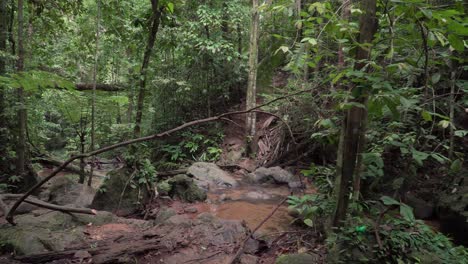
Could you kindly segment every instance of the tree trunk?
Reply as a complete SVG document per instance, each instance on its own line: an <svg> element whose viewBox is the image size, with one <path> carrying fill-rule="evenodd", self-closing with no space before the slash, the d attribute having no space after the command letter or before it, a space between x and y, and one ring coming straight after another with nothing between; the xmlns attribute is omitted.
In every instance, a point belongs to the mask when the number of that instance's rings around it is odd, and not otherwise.
<svg viewBox="0 0 468 264"><path fill-rule="evenodd" d="M18 137L16 155L17 153L17 175L24 175L25 171L26 155L26 129L27 115L24 96L24 90L22 86L18 90L18 97L19 109L17 113L18 119ZM23 34L24 19L23 16L23 0L18 0L18 50L17 71L20 72L24 70L24 57Z"/></svg>
<svg viewBox="0 0 468 264"><path fill-rule="evenodd" d="M97 77L98 59L100 28L100 1L98 0L97 3L97 14L96 21L97 19L96 28L96 36L95 51L94 58L93 81L93 88L91 110L91 134L90 151L94 151L95 147L95 108L96 93ZM94 166L94 162L91 162L91 168L87 184L91 186L92 182Z"/></svg>
<svg viewBox="0 0 468 264"><path fill-rule="evenodd" d="M343 0L342 7L341 18L343 21L347 21L349 19L351 12L350 13L351 0ZM343 68L345 64L344 61L344 56L343 45L341 44L339 44L338 53L338 66L339 68Z"/></svg>
<svg viewBox="0 0 468 264"><path fill-rule="evenodd" d="M137 103L137 108L135 124L134 130L134 134L137 138L141 133L141 124L142 120L144 103L146 86L147 76L147 71L155 42L160 23L161 11L158 7L159 0L151 0L152 9L151 28L148 38L147 46L145 50L144 56L140 72L139 81L139 89Z"/></svg>
<svg viewBox="0 0 468 264"><path fill-rule="evenodd" d="M250 109L256 106L257 73L258 61L258 53L259 23L259 19L258 0L252 0L252 16L250 36L249 53L249 72L248 79L247 96L246 109ZM252 141L254 137L256 132L256 113L252 112L252 113L247 114L247 123L246 121L247 133ZM251 142L251 146L250 151L255 152L253 148L256 142Z"/></svg>
<svg viewBox="0 0 468 264"><path fill-rule="evenodd" d="M0 0L0 52L7 53L7 47L6 45L8 33L8 21L7 0ZM0 87L0 153L7 153L7 144L8 140L6 130L8 129L4 115L5 115L5 95L3 87ZM5 56L0 56L0 77L6 73L6 61ZM7 156L4 154L2 154L6 156L0 157L0 171L6 171L7 161Z"/></svg>
<svg viewBox="0 0 468 264"><path fill-rule="evenodd" d="M336 186L337 199L337 203L333 220L333 226L341 226L346 218L349 199L349 187L355 171L359 149L364 149L364 146L358 146L364 142L363 138L364 134L367 106L367 97L365 92L356 96L351 102L359 104L363 107L353 105L346 113L342 128L344 132L340 148L338 155L337 174L339 185ZM359 41L360 45L356 54L356 60L358 61L355 66L355 70L361 70L366 64L362 61L368 59L370 55L370 48L363 45L362 44L371 43L374 35L377 30L376 7L376 0L366 0L362 2L362 9L364 12L360 20L360 30ZM354 94L358 93L356 85L353 89Z"/></svg>

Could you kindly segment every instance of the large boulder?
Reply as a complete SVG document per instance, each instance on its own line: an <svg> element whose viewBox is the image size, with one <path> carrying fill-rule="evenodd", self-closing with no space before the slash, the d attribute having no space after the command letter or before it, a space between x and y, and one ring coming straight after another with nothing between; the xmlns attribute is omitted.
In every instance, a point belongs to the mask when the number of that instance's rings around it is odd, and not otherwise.
<svg viewBox="0 0 468 264"><path fill-rule="evenodd" d="M48 191L49 195L48 202L59 205L70 205L78 207L87 207L91 206L93 199L96 194L96 190L91 187L84 184L80 184L66 177L62 177L60 180L54 181Z"/></svg>
<svg viewBox="0 0 468 264"><path fill-rule="evenodd" d="M238 182L226 172L218 167L217 165L213 163L202 162L198 162L193 164L187 169L187 174L191 176L195 179L198 186L204 189L214 188L218 187L222 187L226 188L238 186Z"/></svg>
<svg viewBox="0 0 468 264"><path fill-rule="evenodd" d="M146 186L140 185L132 185L129 180L131 176L132 171L127 168L122 168L108 173L109 178L105 181L95 196L90 207L99 210L113 212L120 216L125 216L136 212L140 207L140 205L145 203L149 200L150 196L147 190Z"/></svg>
<svg viewBox="0 0 468 264"><path fill-rule="evenodd" d="M296 187L300 182L299 178L294 175L288 171L279 167L273 167L269 168L261 167L253 172L248 174L247 176L250 181L254 183L262 183L266 182L271 181L282 184L288 184L291 188Z"/></svg>
<svg viewBox="0 0 468 264"><path fill-rule="evenodd" d="M439 199L436 211L440 222L440 227L442 232L452 237L456 243L463 244L464 246L468 246L468 240L466 239L468 236L468 171L465 170L463 175L457 180L457 187L454 187L446 192L442 193Z"/></svg>
<svg viewBox="0 0 468 264"><path fill-rule="evenodd" d="M194 180L194 179L182 174L179 174L167 180L160 182L157 186L159 193L163 195L168 195L172 197L176 197L188 202L202 201L206 199L207 197L206 191L198 187Z"/></svg>
<svg viewBox="0 0 468 264"><path fill-rule="evenodd" d="M7 224L0 225L0 245L4 250L13 251L20 255L36 254L48 251L59 251L74 246L85 244L86 240L84 232L86 225L100 225L111 222L115 220L113 215L107 212L100 212L96 215L78 215L65 214L61 212L45 210L37 210L30 214L16 216L15 220L18 225L14 226Z"/></svg>
<svg viewBox="0 0 468 264"><path fill-rule="evenodd" d="M435 207L433 203L432 202L428 202L416 196L415 194L411 193L407 193L405 199L405 203L412 207L414 210L414 214L417 219L431 219L434 215Z"/></svg>

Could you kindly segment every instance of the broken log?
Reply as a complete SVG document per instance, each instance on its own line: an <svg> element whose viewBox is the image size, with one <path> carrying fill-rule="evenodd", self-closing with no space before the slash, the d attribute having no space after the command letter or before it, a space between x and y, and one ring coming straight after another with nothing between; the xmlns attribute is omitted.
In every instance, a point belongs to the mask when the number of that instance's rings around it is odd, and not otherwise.
<svg viewBox="0 0 468 264"><path fill-rule="evenodd" d="M96 90L109 92L112 91L122 91L123 89L123 87L119 85L113 84L96 84ZM84 91L93 90L93 84L91 83L79 83L75 85L76 90L80 91Z"/></svg>
<svg viewBox="0 0 468 264"><path fill-rule="evenodd" d="M122 263L122 261L132 256L142 254L151 250L163 250L167 248L159 243L160 239L151 239L149 240L137 240L131 241L125 240L118 243L111 243L93 248L80 248L67 250L42 253L31 255L15 257L15 260L25 263L45 263L63 259L70 260L74 258L76 252L81 250L86 251L92 256L92 263L98 264L109 263Z"/></svg>

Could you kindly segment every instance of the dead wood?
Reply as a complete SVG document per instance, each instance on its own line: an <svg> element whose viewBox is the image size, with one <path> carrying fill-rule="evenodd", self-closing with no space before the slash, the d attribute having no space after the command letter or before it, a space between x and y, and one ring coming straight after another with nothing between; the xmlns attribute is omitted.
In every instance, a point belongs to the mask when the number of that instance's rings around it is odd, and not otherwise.
<svg viewBox="0 0 468 264"><path fill-rule="evenodd" d="M41 263L50 262L56 260L66 259L68 260L73 259L76 252L81 250L86 251L92 256L92 263L98 264L107 263L126 263L125 261L131 256L141 254L153 250L164 250L167 248L159 243L160 239L151 239L149 240L134 240L130 243L126 240L116 243L110 242L98 247L92 248L83 247L61 251L56 251L16 257L15 259L21 262L28 263Z"/></svg>
<svg viewBox="0 0 468 264"><path fill-rule="evenodd" d="M45 202L42 201L34 198L29 198L24 200L24 202L40 207L56 211L59 211L67 213L73 213L86 214L95 215L97 214L96 210L87 208L77 208L62 206L57 205ZM0 195L0 204L2 208L1 209L3 210L8 208L4 202L2 201L5 199L18 199L22 197L24 195L20 194L2 194L4 195ZM6 213L9 210L5 210Z"/></svg>
<svg viewBox="0 0 468 264"><path fill-rule="evenodd" d="M94 151L77 155L71 157L54 170L51 174L44 178L30 189L20 198L15 202L8 213L5 218L10 224L15 225L14 220L14 212L23 201L35 191L65 168L75 160L82 158L87 158L122 147L134 144L157 139L166 137L173 133L195 125L205 124L211 122L220 121L229 116L249 113L271 104L280 100L315 90L320 84L313 88L302 90L276 98L268 102L246 110L230 112L207 118L191 121L169 130L159 133L122 142L98 149Z"/></svg>
<svg viewBox="0 0 468 264"><path fill-rule="evenodd" d="M276 207L271 211L269 215L262 220L254 229L241 243L239 248L234 256L229 263L230 264L232 264L236 262L237 260L243 253L245 245L247 242L261 226L273 216L274 214L282 205L288 198L289 197L285 197L280 203L278 203Z"/></svg>

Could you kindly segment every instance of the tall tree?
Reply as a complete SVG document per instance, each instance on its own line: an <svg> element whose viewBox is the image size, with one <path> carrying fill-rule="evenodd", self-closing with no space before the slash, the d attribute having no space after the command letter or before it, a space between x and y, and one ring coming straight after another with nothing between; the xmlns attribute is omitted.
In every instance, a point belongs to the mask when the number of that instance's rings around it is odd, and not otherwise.
<svg viewBox="0 0 468 264"><path fill-rule="evenodd" d="M18 129L17 150L16 148L17 156L17 171L18 175L24 175L25 171L26 157L26 135L27 115L25 103L24 89L21 86L18 90L18 99L19 107L17 115L18 115ZM22 72L24 69L24 60L25 54L23 38L24 38L23 31L24 33L24 18L23 13L24 5L23 0L18 0L18 11L17 15L18 23L18 56L17 63L16 67L18 72Z"/></svg>
<svg viewBox="0 0 468 264"><path fill-rule="evenodd" d="M96 26L96 31L95 52L94 57L93 80L93 88L91 110L91 142L90 151L94 151L95 147L95 128L96 94L97 78L98 62L99 50L100 28L100 0L98 0L97 3ZM94 170L94 162L91 163L91 168L87 184L91 187L92 181Z"/></svg>
<svg viewBox="0 0 468 264"><path fill-rule="evenodd" d="M155 42L161 19L161 15L162 11L159 7L159 0L151 0L152 13L150 30L147 45L144 54L142 65L140 70L139 83L139 87L137 103L136 120L135 119L134 135L138 137L141 133L141 126L145 96L146 85L147 79L147 71L154 46Z"/></svg>
<svg viewBox="0 0 468 264"><path fill-rule="evenodd" d="M365 91L360 87L354 86L352 90L353 99L351 99L352 105L347 111L343 123L343 136L341 137L340 148L338 154L337 175L340 179L336 190L337 196L337 203L333 221L333 226L341 226L345 220L349 201L349 187L354 175L359 153L360 146L364 141L364 133L367 117L367 96ZM369 59L371 51L370 45L377 30L376 5L376 0L366 0L362 2L362 10L365 12L361 15L360 22L359 45L357 49L355 69L362 70L365 65L365 60Z"/></svg>
<svg viewBox="0 0 468 264"><path fill-rule="evenodd" d="M7 0L0 0L0 76L4 75L6 71L6 61L7 47L6 43L8 35L8 21ZM7 153L6 149L8 140L6 136L7 127L4 115L5 107L5 96L4 87L0 87L0 153ZM4 169L6 162L6 157L0 157L0 170Z"/></svg>
<svg viewBox="0 0 468 264"><path fill-rule="evenodd" d="M258 0L252 0L251 28L250 32L249 55L249 67L248 80L247 93L246 108L248 109L252 108L256 106L257 75L258 61L258 50L259 28L259 9ZM256 114L253 112L247 114L247 120L246 124L247 129L247 133L251 138L255 136L256 130Z"/></svg>

